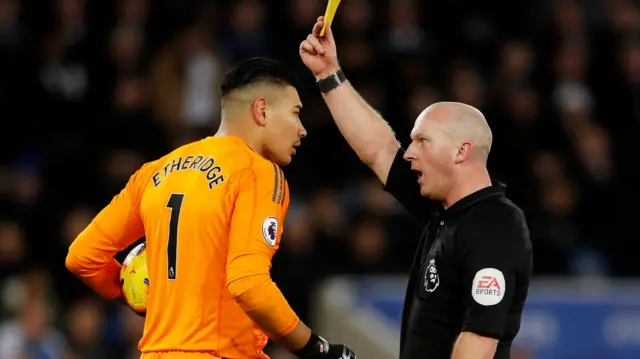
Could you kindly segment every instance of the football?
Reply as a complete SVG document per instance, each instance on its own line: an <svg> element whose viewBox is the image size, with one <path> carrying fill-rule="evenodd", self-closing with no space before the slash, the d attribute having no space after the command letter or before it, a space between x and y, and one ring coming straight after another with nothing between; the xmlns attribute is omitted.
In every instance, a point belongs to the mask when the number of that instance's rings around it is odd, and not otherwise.
<svg viewBox="0 0 640 359"><path fill-rule="evenodd" d="M131 308L137 313L142 314L146 313L149 284L146 257L146 243L141 243L130 251L123 262L120 274L120 282L124 299Z"/></svg>

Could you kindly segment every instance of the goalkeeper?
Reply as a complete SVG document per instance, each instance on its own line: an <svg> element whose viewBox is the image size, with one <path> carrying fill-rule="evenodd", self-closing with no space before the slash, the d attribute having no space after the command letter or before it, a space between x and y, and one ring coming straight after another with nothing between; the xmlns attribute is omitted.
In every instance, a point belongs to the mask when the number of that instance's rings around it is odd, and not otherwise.
<svg viewBox="0 0 640 359"><path fill-rule="evenodd" d="M355 358L351 350L343 345L330 345L301 322L270 277L271 259L279 247L290 196L287 182L280 167L289 164L306 132L299 117L302 106L296 87L296 76L282 64L265 58L255 58L240 63L225 75L222 86L222 120L219 132L214 136L183 146L155 161L146 164L133 175L126 186L97 216L72 244L66 262L67 268L98 293L110 299L119 299L121 292L118 279L120 267L113 256L142 237L146 236L148 273L150 284L144 330L139 346L143 359L265 358L263 351L268 336L300 357L312 359Z"/></svg>

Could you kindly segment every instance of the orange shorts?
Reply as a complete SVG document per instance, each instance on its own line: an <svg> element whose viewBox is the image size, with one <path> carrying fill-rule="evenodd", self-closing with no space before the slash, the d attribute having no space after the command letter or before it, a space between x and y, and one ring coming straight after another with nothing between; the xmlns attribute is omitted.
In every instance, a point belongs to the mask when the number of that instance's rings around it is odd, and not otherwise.
<svg viewBox="0 0 640 359"><path fill-rule="evenodd" d="M210 353L200 352L190 352L174 351L169 352L158 352L144 353L141 355L141 359L221 359L221 358Z"/></svg>

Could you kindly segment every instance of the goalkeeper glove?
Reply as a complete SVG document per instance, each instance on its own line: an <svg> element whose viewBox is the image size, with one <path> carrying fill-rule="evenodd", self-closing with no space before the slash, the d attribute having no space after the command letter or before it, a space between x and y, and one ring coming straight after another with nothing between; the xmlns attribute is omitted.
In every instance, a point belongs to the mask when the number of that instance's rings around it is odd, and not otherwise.
<svg viewBox="0 0 640 359"><path fill-rule="evenodd" d="M347 346L343 344L329 344L324 338L312 333L310 338L306 345L301 349L293 353L302 359L356 359L355 353Z"/></svg>

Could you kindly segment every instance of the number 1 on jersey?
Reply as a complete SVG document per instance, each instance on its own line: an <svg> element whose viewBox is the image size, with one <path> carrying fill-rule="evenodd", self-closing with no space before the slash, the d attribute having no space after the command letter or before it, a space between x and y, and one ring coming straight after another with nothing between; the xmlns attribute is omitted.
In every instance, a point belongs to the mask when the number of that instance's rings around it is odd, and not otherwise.
<svg viewBox="0 0 640 359"><path fill-rule="evenodd" d="M171 213L169 225L167 250L168 266L168 280L176 280L177 249L178 241L178 227L181 208L184 198L184 194L172 193L166 206L166 207L171 209Z"/></svg>

